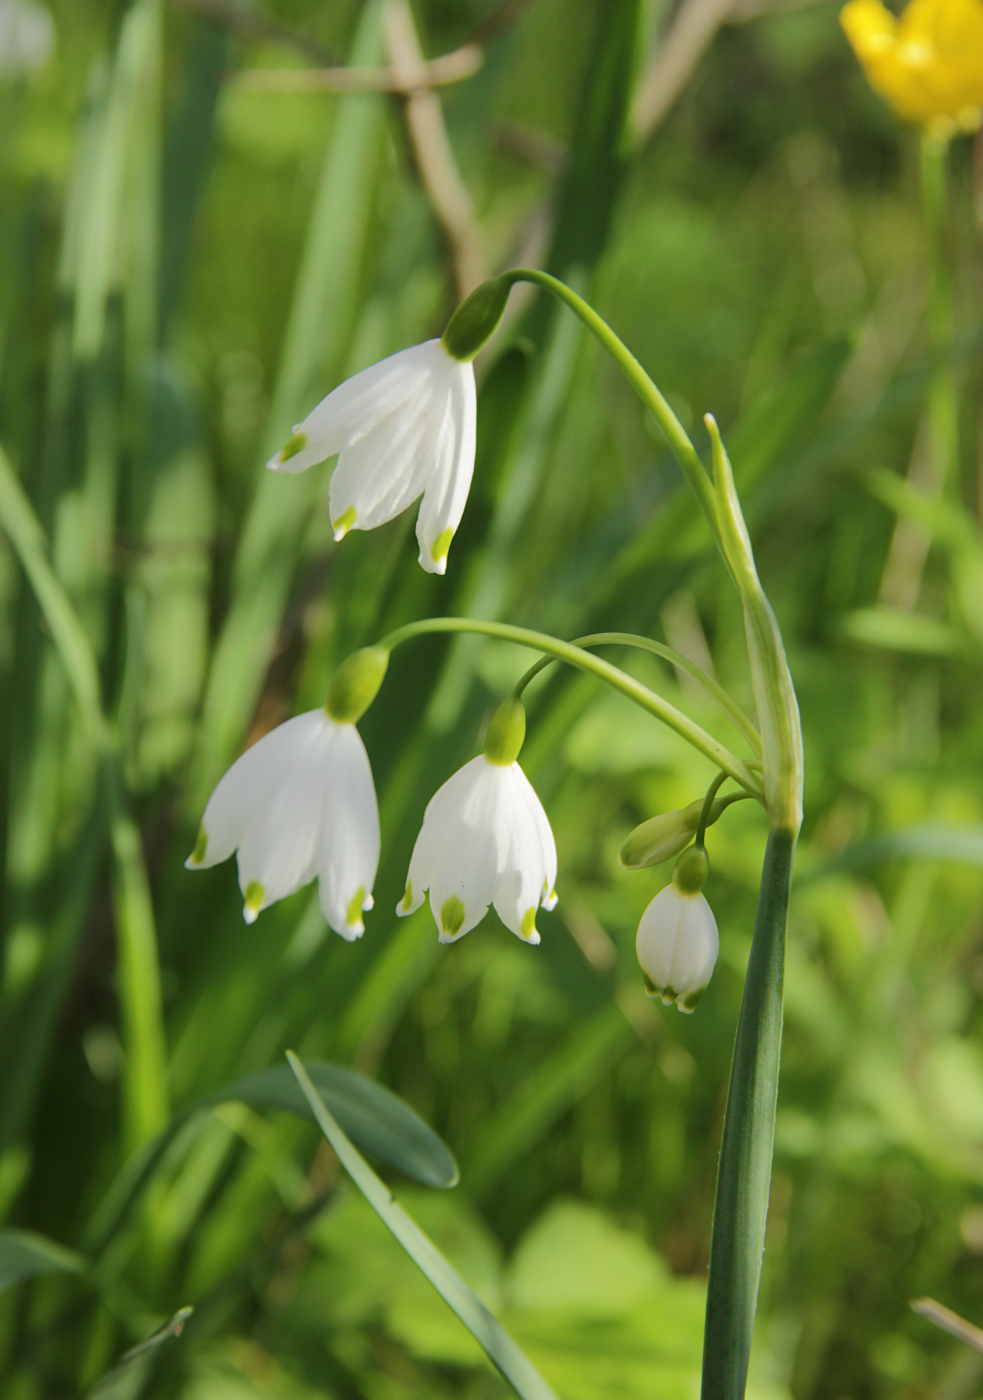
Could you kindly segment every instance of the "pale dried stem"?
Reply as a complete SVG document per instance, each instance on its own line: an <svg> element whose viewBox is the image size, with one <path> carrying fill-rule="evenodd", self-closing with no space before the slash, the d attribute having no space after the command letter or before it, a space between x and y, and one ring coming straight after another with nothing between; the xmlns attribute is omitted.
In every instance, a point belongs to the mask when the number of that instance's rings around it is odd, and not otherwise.
<svg viewBox="0 0 983 1400"><path fill-rule="evenodd" d="M407 95L453 84L470 78L480 70L484 61L483 51L476 45L466 46L406 71L394 65L378 67L337 67L313 69L244 69L235 78L236 85L251 91L275 93L388 93Z"/></svg>
<svg viewBox="0 0 983 1400"><path fill-rule="evenodd" d="M983 1354L983 1331L943 1305L929 1297L911 1301L910 1306L913 1311L924 1317L946 1332Z"/></svg>
<svg viewBox="0 0 983 1400"><path fill-rule="evenodd" d="M450 143L439 97L425 87L423 80L428 67L422 53L408 0L389 0L384 13L384 29L391 67L398 74L406 92L406 119L421 180L451 247L459 296L463 299L488 276L481 237L470 196L458 170Z"/></svg>
<svg viewBox="0 0 983 1400"><path fill-rule="evenodd" d="M636 142L642 146L648 141L681 94L722 25L743 23L766 13L782 13L812 5L820 0L684 0L661 40L638 86L629 115L629 127Z"/></svg>

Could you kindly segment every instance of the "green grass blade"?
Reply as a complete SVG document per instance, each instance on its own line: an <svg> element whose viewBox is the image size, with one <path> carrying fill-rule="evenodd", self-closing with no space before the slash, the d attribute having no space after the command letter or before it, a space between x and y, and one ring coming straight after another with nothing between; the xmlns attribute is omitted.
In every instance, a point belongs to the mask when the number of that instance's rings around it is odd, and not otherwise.
<svg viewBox="0 0 983 1400"><path fill-rule="evenodd" d="M405 1211L396 1202L388 1189L367 1164L326 1107L297 1057L288 1050L287 1058L322 1131L359 1189L387 1227L486 1352L488 1357L524 1400L557 1400L552 1390L494 1317Z"/></svg>
<svg viewBox="0 0 983 1400"><path fill-rule="evenodd" d="M381 97L360 95L341 101L309 227L263 447L264 461L288 439L293 423L313 408L325 382L339 373L356 313L359 282L385 130L385 105ZM241 742L275 643L276 633L295 570L302 529L320 481L318 470L287 478L262 471L235 558L232 602L216 645L205 695L198 752L189 802L194 817ZM375 0L362 13L351 56L354 66L372 65L381 55L381 5Z"/></svg>
<svg viewBox="0 0 983 1400"><path fill-rule="evenodd" d="M462 1175L468 1194L480 1200L487 1195L515 1161L544 1135L568 1107L579 1099L587 1088L626 1051L635 1040L635 1032L616 1003L609 1003L534 1070L476 1137Z"/></svg>
<svg viewBox="0 0 983 1400"><path fill-rule="evenodd" d="M167 1117L166 1057L154 916L139 832L128 812L113 735L101 710L97 663L87 635L63 587L48 562L42 529L4 454L0 450L0 524L7 533L34 590L66 672L90 738L102 757L110 809L110 825L116 872L114 908L116 916L125 1053L124 1092L125 1135L131 1148L160 1129Z"/></svg>
<svg viewBox="0 0 983 1400"><path fill-rule="evenodd" d="M45 1237L33 1232L10 1229L0 1230L0 1291L22 1280L53 1272L81 1272L85 1266L84 1260Z"/></svg>

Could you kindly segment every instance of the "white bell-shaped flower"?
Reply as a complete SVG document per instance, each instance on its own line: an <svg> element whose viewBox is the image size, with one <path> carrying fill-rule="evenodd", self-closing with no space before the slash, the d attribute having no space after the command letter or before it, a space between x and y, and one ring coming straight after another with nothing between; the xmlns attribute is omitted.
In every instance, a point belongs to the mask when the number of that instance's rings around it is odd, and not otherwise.
<svg viewBox="0 0 983 1400"><path fill-rule="evenodd" d="M492 904L507 928L531 945L541 942L535 923L538 908L554 909L557 856L554 838L543 805L514 757L522 742L500 744L502 725L492 724L485 753L473 759L450 778L430 800L411 858L405 893L397 908L398 915L408 915L420 907L427 891L442 944L456 941L478 924Z"/></svg>
<svg viewBox="0 0 983 1400"><path fill-rule="evenodd" d="M422 495L416 530L422 567L430 573L444 574L450 544L464 511L474 469L477 407L474 371L470 360L456 360L437 338L397 353L340 384L294 430L293 438L267 464L272 471L298 472L340 453L330 484L329 509L336 540L350 529L371 529L395 517Z"/></svg>
<svg viewBox="0 0 983 1400"><path fill-rule="evenodd" d="M334 721L322 708L299 715L277 727L242 754L216 786L205 809L196 847L186 864L190 869L214 866L238 851L239 884L244 898L243 919L252 924L260 911L318 877L321 908L330 927L349 941L363 935L362 911L373 907L372 891L380 854L380 827L377 800L368 757L354 723Z"/></svg>
<svg viewBox="0 0 983 1400"><path fill-rule="evenodd" d="M647 995L661 997L664 1005L675 1003L682 1012L692 1012L711 978L719 951L719 937L714 915L701 891L707 868L705 850L692 846L680 859L671 883L656 895L644 911L637 930L636 951L639 964L645 977Z"/></svg>

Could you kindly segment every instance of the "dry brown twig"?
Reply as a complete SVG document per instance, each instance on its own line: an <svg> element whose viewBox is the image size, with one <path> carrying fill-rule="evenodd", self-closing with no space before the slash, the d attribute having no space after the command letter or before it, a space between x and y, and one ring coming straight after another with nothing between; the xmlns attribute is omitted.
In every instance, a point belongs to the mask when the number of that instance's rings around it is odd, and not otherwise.
<svg viewBox="0 0 983 1400"><path fill-rule="evenodd" d="M374 68L338 67L311 69L280 69L258 68L242 70L234 80L238 86L254 91L277 93L331 92L338 93L379 92L406 96L416 92L450 85L471 77L479 71L484 61L483 51L476 45L467 45L459 49L419 65L410 73L392 65Z"/></svg>
<svg viewBox="0 0 983 1400"><path fill-rule="evenodd" d="M725 25L743 23L768 13L782 13L821 2L821 0L683 0L659 43L637 88L629 115L629 126L636 143L644 146L681 94L720 28Z"/></svg>
<svg viewBox="0 0 983 1400"><path fill-rule="evenodd" d="M983 1354L983 1331L932 1298L923 1298L911 1301L910 1306L913 1311L924 1317L946 1332Z"/></svg>
<svg viewBox="0 0 983 1400"><path fill-rule="evenodd" d="M406 92L406 120L421 180L451 247L459 296L463 299L488 276L483 246L470 195L459 173L450 143L439 97L425 86L423 80L428 66L423 56L409 4L404 0L390 0L384 11L383 26L391 67L398 74Z"/></svg>

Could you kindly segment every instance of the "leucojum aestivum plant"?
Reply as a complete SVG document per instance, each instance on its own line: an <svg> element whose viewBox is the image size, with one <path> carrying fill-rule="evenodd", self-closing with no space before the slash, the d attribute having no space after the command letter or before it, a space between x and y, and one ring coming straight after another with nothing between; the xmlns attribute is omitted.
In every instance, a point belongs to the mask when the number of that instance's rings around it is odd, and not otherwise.
<svg viewBox="0 0 983 1400"><path fill-rule="evenodd" d="M718 768L708 791L683 810L655 816L635 830L621 851L622 864L633 869L678 856L671 883L646 908L637 931L637 953L647 993L691 1014L711 977L718 952L717 924L702 891L709 869L703 835L735 800L761 802L770 823L755 927L736 1039L721 1151L712 1236L704 1348L703 1393L707 1400L744 1394L760 1274L772 1160L782 1024L784 951L794 852L802 816L803 759L798 707L778 625L760 583L728 456L712 416L705 419L712 447L712 476L665 399L619 338L581 297L545 272L517 269L484 283L456 310L441 338L402 351L340 385L310 413L268 465L275 472L298 472L338 453L328 501L335 537L381 525L420 499L416 530L423 569L443 574L465 508L474 467L477 406L473 360L497 330L512 286L525 280L546 289L575 312L611 355L658 423L695 495L743 609L758 728L719 685L685 658L645 637L609 632L569 641L499 622L443 616L409 623L349 657L337 670L322 708L286 721L247 750L218 783L205 809L189 868L209 867L236 853L246 921L317 877L322 911L329 925L346 940L362 937L380 856L380 821L369 759L356 726L383 684L391 651L428 633L478 633L515 643L539 655L492 718L483 750L430 798L396 913L410 914L428 898L441 942L454 942L476 926L492 904L504 924L528 945L538 944L537 912L556 903L557 853L549 819L519 762L525 734L524 688L543 667L558 660L595 676L674 729ZM666 700L596 652L608 644L657 652L693 674L733 720L748 751L742 759ZM549 1393L539 1376L527 1386L513 1366L507 1376L522 1393Z"/></svg>

